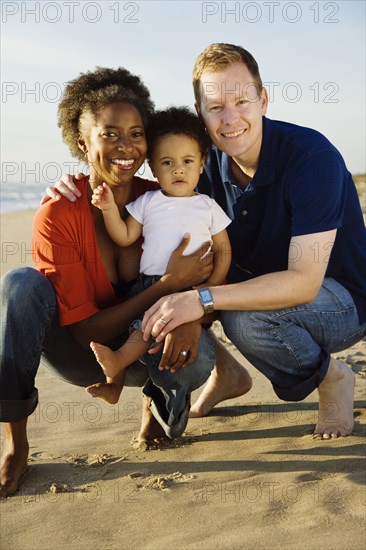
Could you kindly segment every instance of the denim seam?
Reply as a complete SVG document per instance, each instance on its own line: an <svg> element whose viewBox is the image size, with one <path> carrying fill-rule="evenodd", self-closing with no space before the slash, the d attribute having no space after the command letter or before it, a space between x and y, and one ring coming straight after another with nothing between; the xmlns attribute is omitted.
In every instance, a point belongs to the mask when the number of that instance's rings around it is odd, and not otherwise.
<svg viewBox="0 0 366 550"><path fill-rule="evenodd" d="M295 306L286 310L287 311L282 311L278 313L274 313L273 316L276 319L290 315L294 312L314 313L318 315L338 316L347 314L354 312L358 313L356 307L351 307L346 309L335 311L324 311L319 309L313 308L310 306L305 306Z"/></svg>
<svg viewBox="0 0 366 550"><path fill-rule="evenodd" d="M296 361L298 366L302 368L302 364L298 357L296 353L291 346L289 346L277 332L275 327L273 326L272 325L271 330L271 331L273 335L284 347L288 352L292 354Z"/></svg>

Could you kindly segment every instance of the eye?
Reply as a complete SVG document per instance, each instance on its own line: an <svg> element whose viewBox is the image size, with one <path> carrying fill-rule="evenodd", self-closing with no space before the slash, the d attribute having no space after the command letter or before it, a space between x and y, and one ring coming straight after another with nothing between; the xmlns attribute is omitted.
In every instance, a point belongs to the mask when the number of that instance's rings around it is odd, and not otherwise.
<svg viewBox="0 0 366 550"><path fill-rule="evenodd" d="M185 164L189 164L193 162L195 162L191 159L185 159Z"/></svg>
<svg viewBox="0 0 366 550"><path fill-rule="evenodd" d="M133 132L132 132L131 136L136 139L138 139L145 136L144 132L141 130L137 130Z"/></svg>
<svg viewBox="0 0 366 550"><path fill-rule="evenodd" d="M118 137L116 136L118 135L114 132L110 131L106 131L102 133L102 136L108 138Z"/></svg>
<svg viewBox="0 0 366 550"><path fill-rule="evenodd" d="M162 161L162 165L168 166L172 165L172 161L168 160L164 160L166 161Z"/></svg>
<svg viewBox="0 0 366 550"><path fill-rule="evenodd" d="M238 104L241 105L246 105L248 102L248 100L244 99L242 99L238 101Z"/></svg>
<svg viewBox="0 0 366 550"><path fill-rule="evenodd" d="M214 105L209 108L209 112L213 112L218 111L222 108L221 107L220 105Z"/></svg>

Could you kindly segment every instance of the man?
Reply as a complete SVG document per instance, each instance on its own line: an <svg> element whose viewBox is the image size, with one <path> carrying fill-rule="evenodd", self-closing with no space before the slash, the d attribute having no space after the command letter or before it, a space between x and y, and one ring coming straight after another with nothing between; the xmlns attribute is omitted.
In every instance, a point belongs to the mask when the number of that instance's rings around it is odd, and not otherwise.
<svg viewBox="0 0 366 550"><path fill-rule="evenodd" d="M213 145L198 190L215 198L233 220L228 229L234 257L228 278L229 285L191 291L163 298L146 312L143 325L146 339L151 333L160 340L177 325L202 317L204 312L218 310L226 334L246 358L271 381L276 393L281 399L300 401L317 388L319 395L319 415L314 434L325 439L349 435L353 428L354 374L346 364L331 358L330 353L346 349L366 334L366 291L365 287L366 233L361 210L354 184L340 154L325 137L314 130L267 119L268 95L263 87L257 64L252 55L241 47L228 44L211 44L198 58L192 71L197 112L202 116ZM197 413L209 409L217 388L210 378L195 407Z"/></svg>

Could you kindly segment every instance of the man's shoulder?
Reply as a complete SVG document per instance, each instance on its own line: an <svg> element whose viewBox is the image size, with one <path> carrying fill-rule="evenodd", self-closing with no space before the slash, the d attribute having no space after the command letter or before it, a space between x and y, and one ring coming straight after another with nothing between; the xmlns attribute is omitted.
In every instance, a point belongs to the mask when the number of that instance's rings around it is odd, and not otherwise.
<svg viewBox="0 0 366 550"><path fill-rule="evenodd" d="M338 150L334 146L325 135L315 129L284 121L265 119L264 131L269 130L269 133L275 133L279 142L279 146L296 149L299 152L307 153L325 151L330 151L339 154Z"/></svg>

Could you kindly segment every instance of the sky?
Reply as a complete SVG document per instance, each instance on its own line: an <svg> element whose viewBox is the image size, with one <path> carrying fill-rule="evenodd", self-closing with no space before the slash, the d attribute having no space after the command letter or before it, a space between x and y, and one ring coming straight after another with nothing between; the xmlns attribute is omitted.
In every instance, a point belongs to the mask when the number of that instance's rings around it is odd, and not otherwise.
<svg viewBox="0 0 366 550"><path fill-rule="evenodd" d="M262 78L269 91L270 102L267 117L314 128L323 133L341 152L351 173L365 173L365 4L364 0L318 1L311 0L287 1L202 2L198 1L73 1L1 2L1 182L46 183L55 182L62 173L72 173L81 168L63 143L57 123L57 106L66 82L97 66L114 67L122 66L141 76L150 91L157 108L183 104L193 107L194 102L191 81L192 68L197 55L212 42L226 42L241 45L252 53L258 62Z"/></svg>

